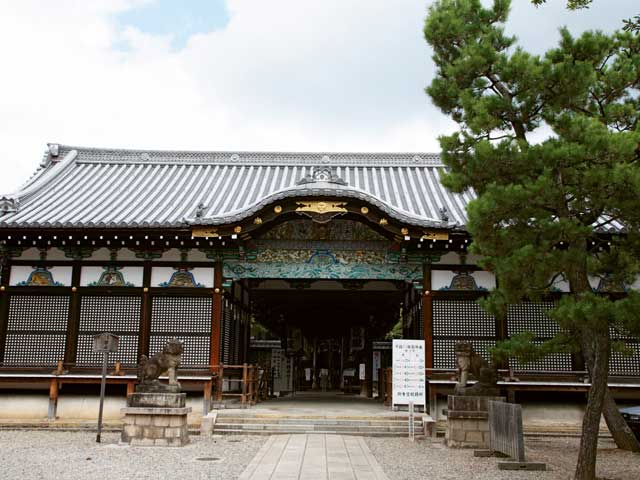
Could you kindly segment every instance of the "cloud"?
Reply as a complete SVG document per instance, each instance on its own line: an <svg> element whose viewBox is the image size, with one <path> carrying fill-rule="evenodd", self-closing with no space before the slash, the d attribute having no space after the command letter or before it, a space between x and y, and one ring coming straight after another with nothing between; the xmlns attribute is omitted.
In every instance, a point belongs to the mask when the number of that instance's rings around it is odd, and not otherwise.
<svg viewBox="0 0 640 480"><path fill-rule="evenodd" d="M3 70L0 93L1 192L14 191L35 169L47 141L81 145L159 149L437 151L437 135L453 130L453 124L432 106L423 91L433 74L429 50L421 35L428 2L413 0L227 0L228 22L223 29L190 35L182 49L176 49L170 34L153 34L123 22L124 13L154 0L58 0L54 2L0 0L0 48ZM588 24L616 26L633 11L632 2L618 1L614 7L597 0L587 18L579 14L566 14L554 2L537 10L520 1L511 28L522 37L527 48L545 48L556 36L558 22L572 22L579 29Z"/></svg>

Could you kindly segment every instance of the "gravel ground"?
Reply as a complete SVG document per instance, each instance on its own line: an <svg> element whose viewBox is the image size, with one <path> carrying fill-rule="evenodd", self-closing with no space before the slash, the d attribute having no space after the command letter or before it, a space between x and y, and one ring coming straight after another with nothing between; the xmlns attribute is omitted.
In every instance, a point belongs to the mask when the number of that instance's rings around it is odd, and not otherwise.
<svg viewBox="0 0 640 480"><path fill-rule="evenodd" d="M423 478L443 480L455 479L494 480L542 479L547 480L567 480L572 478L580 439L574 438L540 437L525 437L527 460L547 463L547 471L538 472L508 471L498 470L497 463L501 459L493 458L473 458L473 450L465 449L449 449L440 442L431 442L427 440L412 442L404 438L367 438L366 441L377 460L390 478L394 480L413 480ZM619 450L611 440L602 440L599 445L597 473L602 480L640 480L640 455Z"/></svg>
<svg viewBox="0 0 640 480"><path fill-rule="evenodd" d="M95 442L95 433L85 432L23 431L0 431L0 477L4 480L59 479L97 480L122 478L149 479L219 479L232 480L239 476L268 437L260 436L222 436L208 437L191 436L191 444L180 448L131 447L118 445L119 433L103 433L101 445ZM197 458L214 458L220 460L206 461Z"/></svg>

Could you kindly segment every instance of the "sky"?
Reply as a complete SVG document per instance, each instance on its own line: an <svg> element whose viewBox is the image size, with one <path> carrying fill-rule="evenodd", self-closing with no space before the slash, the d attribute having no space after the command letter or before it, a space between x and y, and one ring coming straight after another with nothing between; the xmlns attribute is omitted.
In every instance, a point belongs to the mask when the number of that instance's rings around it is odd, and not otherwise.
<svg viewBox="0 0 640 480"><path fill-rule="evenodd" d="M435 74L430 50L423 38L422 29L430 0L0 0L0 194L16 191L38 167L47 143L97 147L190 150L211 150L439 152L437 136L454 131L456 126L432 105L424 90ZM549 0L547 5L535 9L528 0L513 0L513 12L506 29L517 36L525 49L539 53L557 44L559 26L566 25L575 33L594 28L610 31L621 26L621 19L640 13L636 0L595 0L590 10L567 13L564 0Z"/></svg>

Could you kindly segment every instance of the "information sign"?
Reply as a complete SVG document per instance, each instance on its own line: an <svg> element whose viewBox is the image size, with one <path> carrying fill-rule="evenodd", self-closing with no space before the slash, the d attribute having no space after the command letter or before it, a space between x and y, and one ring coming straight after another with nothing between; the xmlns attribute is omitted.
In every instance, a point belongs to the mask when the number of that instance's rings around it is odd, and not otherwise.
<svg viewBox="0 0 640 480"><path fill-rule="evenodd" d="M423 405L426 409L425 374L425 344L424 340L399 340L393 339L392 378L392 393L394 405L409 405L411 402L418 405Z"/></svg>

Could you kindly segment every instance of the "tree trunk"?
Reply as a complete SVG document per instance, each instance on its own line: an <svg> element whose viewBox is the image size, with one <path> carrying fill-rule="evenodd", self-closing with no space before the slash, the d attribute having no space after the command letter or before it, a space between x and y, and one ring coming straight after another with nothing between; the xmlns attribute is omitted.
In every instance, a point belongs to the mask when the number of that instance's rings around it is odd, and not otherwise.
<svg viewBox="0 0 640 480"><path fill-rule="evenodd" d="M591 387L588 394L588 401L582 424L582 433L579 454L575 472L574 480L596 480L596 464L597 448L600 420L605 397L608 389L607 384L609 356L609 339L608 332L594 329L580 332L580 343L587 363L591 378Z"/></svg>
<svg viewBox="0 0 640 480"><path fill-rule="evenodd" d="M604 401L603 412L608 428L618 448L634 452L640 452L640 443L621 415L615 402L609 390L606 391Z"/></svg>

